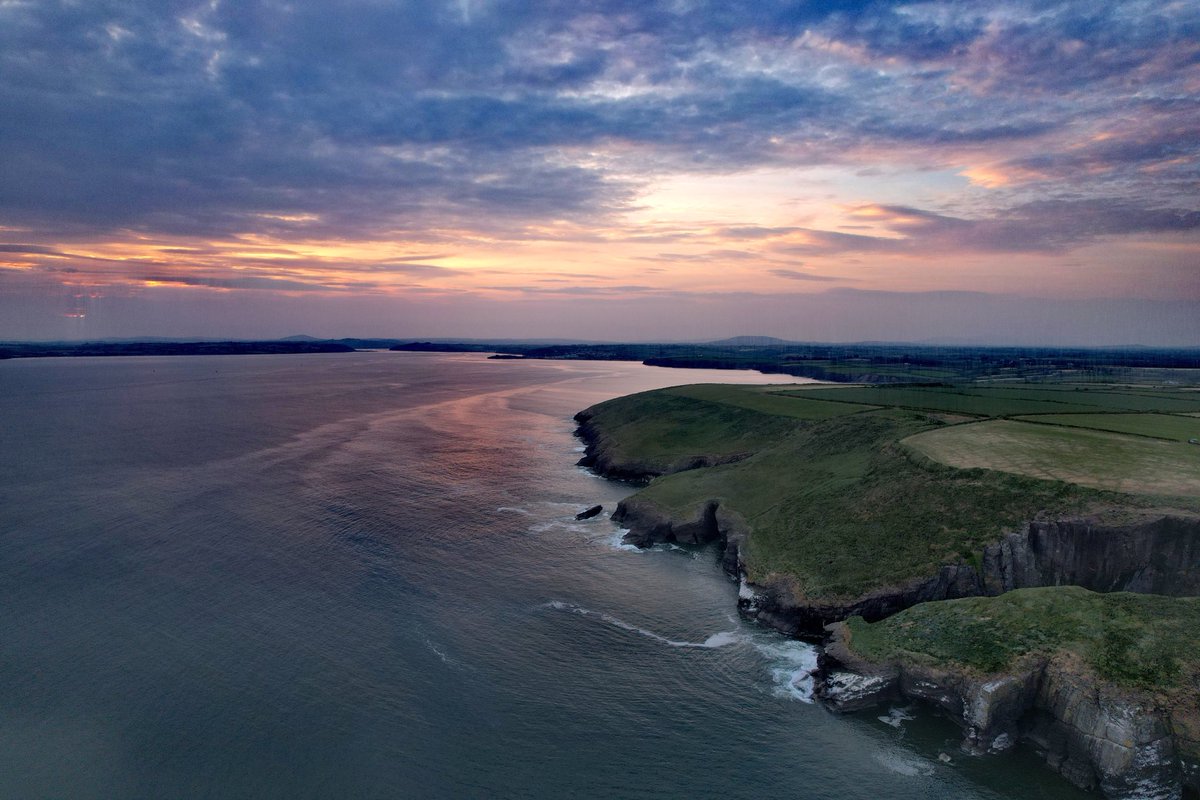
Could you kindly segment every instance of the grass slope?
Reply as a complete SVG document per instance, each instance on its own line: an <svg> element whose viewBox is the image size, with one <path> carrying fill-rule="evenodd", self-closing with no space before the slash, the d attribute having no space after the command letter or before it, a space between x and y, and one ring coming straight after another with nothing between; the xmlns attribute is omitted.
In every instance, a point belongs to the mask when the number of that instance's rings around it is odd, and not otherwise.
<svg viewBox="0 0 1200 800"><path fill-rule="evenodd" d="M1192 438L1200 438L1200 419L1187 416L1151 413L1127 414L1082 414L1040 415L1015 418L1019 420L1049 424L1093 429L1184 442Z"/></svg>
<svg viewBox="0 0 1200 800"><path fill-rule="evenodd" d="M872 662L952 662L979 674L1000 673L1028 655L1051 656L1062 653L1078 657L1101 678L1122 687L1162 692L1190 692L1195 706L1195 693L1200 687L1200 598L1176 598L1125 593L1098 594L1078 587L1047 587L1012 591L998 597L981 597L921 604L870 625L857 616L847 621L852 649Z"/></svg>
<svg viewBox="0 0 1200 800"><path fill-rule="evenodd" d="M909 412L867 412L812 424L744 461L715 468L677 473L654 481L640 495L682 515L708 499L716 498L746 518L753 532L743 556L750 579L760 582L786 576L803 598L837 601L930 575L941 564L978 558L984 546L997 540L1004 529L1018 524L1045 510L1077 514L1099 500L1097 495L1075 486L991 472L952 469L914 459L895 443L902 437L930 426L928 418Z"/></svg>

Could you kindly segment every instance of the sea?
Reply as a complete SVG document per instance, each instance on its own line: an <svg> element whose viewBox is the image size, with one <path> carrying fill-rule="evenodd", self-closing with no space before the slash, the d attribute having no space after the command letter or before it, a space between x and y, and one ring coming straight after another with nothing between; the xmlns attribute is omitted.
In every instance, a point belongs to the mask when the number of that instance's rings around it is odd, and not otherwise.
<svg viewBox="0 0 1200 800"><path fill-rule="evenodd" d="M636 487L605 480L580 467L572 414L600 400L652 388L695 382L780 382L759 373L668 369L618 362L489 360L484 355L364 352L348 354L20 359L0 362L0 798L852 798L1075 799L1084 798L1022 748L993 758L966 755L953 723L909 705L838 717L811 701L809 673L815 649L737 617L737 584L721 572L715 550L664 546L642 551L626 546L608 513ZM579 523L576 512L602 503L603 515Z"/></svg>

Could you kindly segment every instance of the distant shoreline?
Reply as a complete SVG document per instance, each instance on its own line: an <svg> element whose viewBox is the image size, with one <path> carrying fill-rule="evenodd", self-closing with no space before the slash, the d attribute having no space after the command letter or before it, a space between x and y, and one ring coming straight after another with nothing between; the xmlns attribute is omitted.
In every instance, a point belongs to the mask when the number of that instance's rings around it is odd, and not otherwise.
<svg viewBox="0 0 1200 800"><path fill-rule="evenodd" d="M225 342L135 342L125 343L35 344L25 343L0 345L0 359L71 357L215 355L248 355L356 352L356 348L337 342L288 342L284 341L250 342L229 341Z"/></svg>

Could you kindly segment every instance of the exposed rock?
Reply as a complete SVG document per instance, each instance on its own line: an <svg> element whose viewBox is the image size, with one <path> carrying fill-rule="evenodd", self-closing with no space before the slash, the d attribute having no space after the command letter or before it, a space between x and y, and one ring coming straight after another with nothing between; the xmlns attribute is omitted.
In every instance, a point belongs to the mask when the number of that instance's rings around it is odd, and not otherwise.
<svg viewBox="0 0 1200 800"><path fill-rule="evenodd" d="M893 665L872 663L861 658L848 647L848 633L843 626L830 626L831 637L818 656L818 666L814 683L814 696L830 708L844 713L870 708L899 696L899 669Z"/></svg>
<svg viewBox="0 0 1200 800"><path fill-rule="evenodd" d="M1194 515L1182 514L1152 516L1124 524L1107 524L1088 519L1071 519L1031 522L1021 531L1008 534L998 543L985 549L982 558L983 578L987 593L992 595L1018 588L1075 584L1099 592L1124 591L1172 595L1198 595L1200 591L1200 522Z"/></svg>
<svg viewBox="0 0 1200 800"><path fill-rule="evenodd" d="M723 506L716 500L710 500L694 509L686 516L672 514L664 511L656 504L634 496L620 502L612 517L614 521L630 528L623 541L641 547L648 547L658 543L673 543L699 545L717 542L722 549L722 564L726 572L735 578L740 575L741 566L740 551L750 533L749 525L740 514Z"/></svg>
<svg viewBox="0 0 1200 800"><path fill-rule="evenodd" d="M856 711L901 698L925 701L944 712L964 730L963 749L972 753L998 752L1025 740L1054 769L1080 788L1099 789L1108 799L1180 800L1185 789L1192 793L1200 792L1194 743L1175 732L1183 721L1142 692L1121 689L1100 679L1066 653L1050 659L1028 659L1001 675L978 675L964 668L912 662L877 664L865 660L851 649L847 625L838 622L829 626L830 641L820 659L814 693L827 707L840 712Z"/></svg>
<svg viewBox="0 0 1200 800"><path fill-rule="evenodd" d="M598 504L590 507L574 515L576 520L584 520L592 518L600 514L603 510L603 506Z"/></svg>

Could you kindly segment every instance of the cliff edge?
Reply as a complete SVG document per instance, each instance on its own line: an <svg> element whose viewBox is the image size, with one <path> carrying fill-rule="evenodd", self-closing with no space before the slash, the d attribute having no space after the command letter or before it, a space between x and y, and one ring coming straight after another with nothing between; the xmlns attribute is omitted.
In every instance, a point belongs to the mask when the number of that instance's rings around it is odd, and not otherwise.
<svg viewBox="0 0 1200 800"><path fill-rule="evenodd" d="M962 749L974 753L1000 752L1023 741L1072 783L1117 800L1137 798L1175 800L1200 794L1200 598L1172 598L1124 593L1100 594L1077 587L1051 587L1014 591L997 598L977 598L919 606L872 625L859 618L829 625L830 639L820 659L815 692L829 708L846 713L902 698L927 702L957 722L963 732Z"/></svg>

